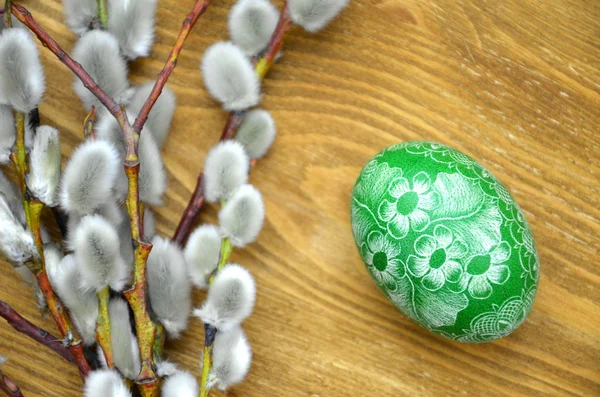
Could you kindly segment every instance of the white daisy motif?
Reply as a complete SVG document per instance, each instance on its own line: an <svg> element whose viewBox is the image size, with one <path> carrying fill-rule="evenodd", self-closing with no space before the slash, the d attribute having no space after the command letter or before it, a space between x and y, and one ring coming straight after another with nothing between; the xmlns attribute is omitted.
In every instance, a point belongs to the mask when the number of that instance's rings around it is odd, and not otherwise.
<svg viewBox="0 0 600 397"><path fill-rule="evenodd" d="M392 236L397 239L402 239L408 234L410 225L414 231L423 231L430 223L429 215L424 211L431 211L439 204L439 196L437 192L433 191L429 191L431 186L430 177L424 172L420 172L412 178L412 189L407 178L401 177L394 179L390 184L388 188L389 193L396 201L391 201L385 200L379 205L378 212L379 217L382 221L387 222L387 229Z"/></svg>
<svg viewBox="0 0 600 397"><path fill-rule="evenodd" d="M501 285L505 283L510 276L510 270L508 266L504 264L509 258L511 254L511 250L509 244L504 241L491 249L488 253L481 255L476 255L470 258L463 274L459 281L456 285L450 288L458 293L468 289L470 295L476 299L486 299L492 294L493 290L492 284Z"/></svg>
<svg viewBox="0 0 600 397"><path fill-rule="evenodd" d="M422 235L415 241L414 248L418 256L412 255L408 256L407 266L410 273L417 277L423 277L421 281L422 285L427 289L431 291L435 291L443 287L446 282L454 283L459 281L463 273L462 266L458 261L466 255L468 249L466 244L461 239L454 239L451 230L445 226L441 225L437 225L434 229L433 236L427 235Z"/></svg>
<svg viewBox="0 0 600 397"><path fill-rule="evenodd" d="M396 245L388 239L379 231L372 231L367 238L367 242L362 244L361 249L362 256L370 271L377 283L385 286L390 293L397 289L397 284L396 279L404 277L406 273L404 264L398 257L400 254L400 247Z"/></svg>

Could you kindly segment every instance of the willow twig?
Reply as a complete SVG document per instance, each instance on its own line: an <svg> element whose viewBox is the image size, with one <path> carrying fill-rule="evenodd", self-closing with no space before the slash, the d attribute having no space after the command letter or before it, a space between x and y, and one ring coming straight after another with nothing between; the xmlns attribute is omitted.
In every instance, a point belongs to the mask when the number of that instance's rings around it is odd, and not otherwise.
<svg viewBox="0 0 600 397"><path fill-rule="evenodd" d="M149 96L140 111L133 125L134 129L140 133L146 121L151 110L161 93L167 81L175 67L178 61L178 57L183 47L185 41L199 17L205 12L209 4L209 0L197 0L191 12L188 14L183 23L182 28L163 68L160 72L153 88Z"/></svg>
<svg viewBox="0 0 600 397"><path fill-rule="evenodd" d="M20 389L14 381L6 375L0 369L0 390L4 391L5 394L10 397L24 397Z"/></svg>
<svg viewBox="0 0 600 397"><path fill-rule="evenodd" d="M289 10L286 2L281 12L277 26L263 55L256 60L255 67L255 71L261 80L265 77L267 73L273 65L287 35L294 26L289 14ZM182 247L192 228L195 219L201 210L205 202L203 180L203 173L201 172L198 177L196 185L188 204L182 215L175 233L172 240ZM230 112L219 141L233 139L242 121L245 111L240 111L236 112ZM256 164L256 159L251 163Z"/></svg>
<svg viewBox="0 0 600 397"><path fill-rule="evenodd" d="M124 111L120 105L103 90L98 85L84 69L81 65L74 60L60 47L56 41L46 33L25 7L15 4L11 4L11 10L14 16L29 28L47 48L81 80L83 84L90 92L96 96L99 100L115 118L118 122L120 127L123 132L128 155L133 151L139 138L135 133L129 122Z"/></svg>
<svg viewBox="0 0 600 397"><path fill-rule="evenodd" d="M59 339L48 332L38 327L23 317L4 301L0 301L0 316L6 320L9 325L19 332L27 336L52 350L68 361L74 364L76 363L70 350L63 345Z"/></svg>
<svg viewBox="0 0 600 397"><path fill-rule="evenodd" d="M33 261L28 262L28 267L34 275L43 294L49 310L57 325L61 336L65 339L70 346L72 355L78 366L81 376L85 377L91 369L85 357L81 341L75 339L63 306L53 291L46 272L42 238L40 225L41 215L44 204L32 197L27 188L25 179L28 171L27 157L25 145L25 114L15 112L16 135L14 152L12 153L11 158L17 169L23 204L28 226L33 234L37 253Z"/></svg>

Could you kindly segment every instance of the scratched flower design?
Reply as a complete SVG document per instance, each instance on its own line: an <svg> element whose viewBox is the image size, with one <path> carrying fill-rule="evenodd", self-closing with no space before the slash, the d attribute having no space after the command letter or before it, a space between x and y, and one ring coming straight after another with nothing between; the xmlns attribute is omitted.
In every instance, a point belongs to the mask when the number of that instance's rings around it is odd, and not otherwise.
<svg viewBox="0 0 600 397"><path fill-rule="evenodd" d="M399 239L405 238L411 227L415 231L419 232L424 230L430 225L430 218L426 211L431 211L439 204L439 194L434 191L430 191L431 185L431 181L429 175L422 171L414 176L411 184L408 179L401 176L393 180L388 187L388 192L395 200L391 201L383 200L378 208L378 215L381 220L387 223L387 227L388 231L394 238Z"/></svg>
<svg viewBox="0 0 600 397"><path fill-rule="evenodd" d="M398 258L401 252L400 247L395 244L378 231L373 231L368 235L366 243L363 243L361 247L361 254L370 272L376 280L378 284L383 285L391 292L395 291L398 287L397 283L397 279L405 276L406 272L404 263Z"/></svg>
<svg viewBox="0 0 600 397"><path fill-rule="evenodd" d="M467 253L468 247L462 240L454 238L451 230L444 225L438 225L434 228L433 235L422 235L415 241L414 248L416 255L409 255L407 262L407 266L411 274L417 277L423 277L421 281L422 285L427 289L431 291L436 291L443 287L446 282L453 283L458 282L463 273L462 266L459 262Z"/></svg>
<svg viewBox="0 0 600 397"><path fill-rule="evenodd" d="M476 255L470 258L465 268L465 271L460 279L451 289L457 292L461 292L467 289L470 295L476 299L487 299L493 292L493 285L501 285L505 283L510 276L510 270L508 266L504 264L509 258L511 254L511 250L509 244L504 241L494 247L488 252L482 255Z"/></svg>

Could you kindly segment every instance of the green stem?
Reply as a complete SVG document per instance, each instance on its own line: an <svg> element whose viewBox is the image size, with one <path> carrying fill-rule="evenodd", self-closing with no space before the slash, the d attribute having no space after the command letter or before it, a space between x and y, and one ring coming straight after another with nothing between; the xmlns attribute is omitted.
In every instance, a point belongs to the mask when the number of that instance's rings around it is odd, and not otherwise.
<svg viewBox="0 0 600 397"><path fill-rule="evenodd" d="M107 29L108 23L108 11L107 0L97 0L97 13L100 23L102 29Z"/></svg>
<svg viewBox="0 0 600 397"><path fill-rule="evenodd" d="M209 390L208 384L210 372L212 365L212 355L215 336L217 331L218 330L211 325L205 323L205 344L203 356L203 362L201 384L201 397L207 397ZM221 240L220 259L217 268L209 278L209 286L213 283L216 276L229 261L232 251L232 247L230 239L226 237ZM222 206L226 203L222 202Z"/></svg>
<svg viewBox="0 0 600 397"><path fill-rule="evenodd" d="M11 6L11 0L5 0L4 3L5 3L4 8L2 13L3 19L3 28L11 28L12 26Z"/></svg>
<svg viewBox="0 0 600 397"><path fill-rule="evenodd" d="M96 339L104 354L108 368L114 368L111 334L111 325L109 311L108 311L110 295L108 286L97 293L99 308L98 306L99 312L98 321L96 327Z"/></svg>

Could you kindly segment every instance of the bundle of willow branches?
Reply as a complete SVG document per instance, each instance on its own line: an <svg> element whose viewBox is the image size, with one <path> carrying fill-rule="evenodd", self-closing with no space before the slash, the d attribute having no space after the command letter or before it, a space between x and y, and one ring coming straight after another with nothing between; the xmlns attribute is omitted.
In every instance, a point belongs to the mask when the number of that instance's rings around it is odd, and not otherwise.
<svg viewBox="0 0 600 397"><path fill-rule="evenodd" d="M35 292L39 304L50 312L58 327L59 339L40 329L0 301L0 313L14 328L48 347L79 367L86 397L131 397L133 384L141 396L207 396L213 386L223 390L242 381L250 369L251 348L240 325L253 311L256 289L254 279L244 267L229 262L231 251L256 241L266 216L260 192L248 183L249 171L271 146L275 137L275 124L269 112L256 108L261 100L261 81L279 56L285 36L296 25L314 33L324 27L345 5L347 0L289 0L280 12L267 0L238 0L229 16L230 42L216 43L207 50L200 64L207 90L230 115L219 142L209 152L195 190L172 240L156 235L152 207L161 205L167 182L160 151L167 138L176 104L175 94L165 86L191 28L208 7L208 0L196 1L156 81L133 87L128 80L128 61L149 55L153 41L156 0L64 0L67 25L80 36L70 56L49 36L24 7L6 0L3 8L0 41L0 163L14 169L18 187L0 172L0 251ZM75 74L73 87L88 114L83 123L84 141L74 150L65 168L61 170L60 134L54 127L38 124L37 108L45 92L45 78L35 43L29 30ZM167 360L164 349L167 338L177 338L187 327L190 314L203 321L205 333L200 380ZM220 205L219 225L203 225L190 230L205 201ZM41 221L45 209L51 209L64 237L54 242ZM23 395L16 384L0 370L0 388L10 396ZM208 289L205 303L193 310L191 288ZM7 360L0 356L0 366Z"/></svg>

